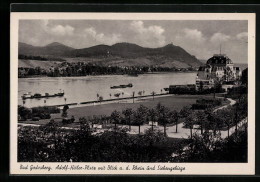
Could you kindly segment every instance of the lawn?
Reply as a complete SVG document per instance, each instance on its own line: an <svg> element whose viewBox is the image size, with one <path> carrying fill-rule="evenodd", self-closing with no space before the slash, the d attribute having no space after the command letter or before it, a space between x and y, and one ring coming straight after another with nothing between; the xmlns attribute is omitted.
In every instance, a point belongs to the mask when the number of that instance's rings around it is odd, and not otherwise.
<svg viewBox="0 0 260 182"><path fill-rule="evenodd" d="M198 99L198 97L204 97L202 96L178 96L172 95L174 96L159 97L154 99L142 99L142 102L134 103L118 103L104 104L92 106L86 106L82 107L72 108L68 110L68 115L69 117L74 116L76 120L76 122L79 117L86 117L96 115L105 115L109 116L114 110L121 111L127 108L131 108L135 110L142 104L143 105L149 108L156 107L157 104L160 103L165 106L173 110L175 109L179 111L181 109L185 106L187 106L196 102L196 99ZM61 116L61 114L56 114L52 115L52 118L57 118ZM136 101L138 101L137 98Z"/></svg>
<svg viewBox="0 0 260 182"><path fill-rule="evenodd" d="M142 100L135 99L135 103L118 103L102 104L93 106L89 106L77 107L68 109L68 117L74 116L75 118L75 123L70 124L65 126L73 126L77 125L78 119L81 117L87 117L95 115L97 116L101 115L105 115L110 116L113 111L116 110L121 112L126 108L131 108L135 110L142 104L143 105L149 108L151 108L155 107L159 103L167 107L171 110L177 110L177 111L181 110L184 106L188 106L195 103L197 99L202 98L206 98L211 97L213 96L197 95L169 95L171 96L159 97L155 97L153 101L153 99L142 98ZM41 125L45 124L51 120L49 118L48 120L32 121L25 121L19 123L37 124ZM57 114L52 114L51 117L61 124L61 112Z"/></svg>

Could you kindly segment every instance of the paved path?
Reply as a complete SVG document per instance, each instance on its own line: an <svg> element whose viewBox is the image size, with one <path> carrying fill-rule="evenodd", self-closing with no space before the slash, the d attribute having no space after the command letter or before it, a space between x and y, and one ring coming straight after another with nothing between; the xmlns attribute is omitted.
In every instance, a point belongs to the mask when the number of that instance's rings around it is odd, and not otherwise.
<svg viewBox="0 0 260 182"><path fill-rule="evenodd" d="M231 105L231 106L235 104L237 102L235 100L228 98L226 99L230 101L230 103L229 104L222 106L214 110L213 112L217 112L216 111L227 107Z"/></svg>
<svg viewBox="0 0 260 182"><path fill-rule="evenodd" d="M173 138L182 138L186 139L190 137L190 129L188 128L184 128L184 127L183 123L179 123L181 124L178 124L178 133L176 133L176 126L167 127L166 132L168 137ZM132 134L138 134L139 131L138 126L132 126L131 128L131 132L127 132L129 133ZM221 134L221 138L225 139L228 135L228 131L227 130L223 131L222 129ZM142 125L140 130L142 134L143 132L149 128L151 128L151 126L146 125ZM195 128L191 130L193 134L198 133L196 134L201 134L201 130L199 128ZM244 119L238 123L238 128L240 128L243 124L247 122L247 118ZM156 126L158 127L153 127L156 129L161 131L162 133L164 130L165 129L161 126ZM234 133L235 131L235 126L231 127L233 128L230 128L229 133L230 135ZM127 126L123 126L127 128L129 127Z"/></svg>
<svg viewBox="0 0 260 182"><path fill-rule="evenodd" d="M18 126L30 126L35 127L39 127L42 125L32 124L22 123L18 123ZM61 129L70 130L77 130L80 128L66 127L60 127Z"/></svg>
<svg viewBox="0 0 260 182"><path fill-rule="evenodd" d="M176 126L167 127L166 132L168 137L175 138L183 138L187 139L190 135L190 130L189 128L185 128L183 123L179 123L178 126L178 131L176 134ZM214 110L215 113L216 111L227 107L230 105L234 105L236 102L236 101L229 98L227 98L230 102L229 104L222 106ZM134 134L138 134L139 130L138 126L132 126L131 128L131 132L128 133ZM142 125L140 131L141 133L145 133L143 132L152 126L146 125ZM200 134L201 132L201 131L197 126L197 129L195 125L194 129L192 129L192 133L195 134L195 133ZM228 133L227 129L226 131L221 131L221 138L226 138L228 134ZM163 126L157 126L155 128L163 132L164 130ZM235 126L231 128L230 129L230 135L235 132ZM243 120L237 125L241 126L241 125L246 122ZM125 126L123 127L128 127L126 126Z"/></svg>

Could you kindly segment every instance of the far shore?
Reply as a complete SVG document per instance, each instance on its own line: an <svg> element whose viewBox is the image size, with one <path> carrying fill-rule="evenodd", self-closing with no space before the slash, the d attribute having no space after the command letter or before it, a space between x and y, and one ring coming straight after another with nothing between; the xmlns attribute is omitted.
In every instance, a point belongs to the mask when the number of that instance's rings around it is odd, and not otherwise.
<svg viewBox="0 0 260 182"><path fill-rule="evenodd" d="M17 78L42 78L40 77L45 78L47 77L52 78L57 78L66 77L64 78L73 77L81 77L96 76L116 76L114 75L118 76L119 75L133 77L133 76L126 74L101 74L97 75L93 75L79 76L75 75L71 76L62 76L52 77L45 75L33 75L29 76L19 77ZM142 75L157 74L162 74L177 73L195 73L198 71L171 71L167 72L150 72L138 74L138 75Z"/></svg>

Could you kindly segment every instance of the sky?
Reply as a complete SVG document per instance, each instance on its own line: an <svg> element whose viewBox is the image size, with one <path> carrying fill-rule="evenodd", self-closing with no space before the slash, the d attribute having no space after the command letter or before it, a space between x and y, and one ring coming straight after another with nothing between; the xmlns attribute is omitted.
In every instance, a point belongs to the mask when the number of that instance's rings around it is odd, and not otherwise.
<svg viewBox="0 0 260 182"><path fill-rule="evenodd" d="M199 59L207 60L215 54L220 53L220 44L221 46L221 52L233 60L234 63L247 63L247 59L248 51L247 47L248 35L248 23L244 20L159 20L76 20L19 20L19 42L30 44L36 46L44 46L53 42L58 42L74 48L85 48L101 44L112 45L116 43L125 42L137 44L144 47L156 48L164 46L171 43L184 49L189 53L195 56Z"/></svg>

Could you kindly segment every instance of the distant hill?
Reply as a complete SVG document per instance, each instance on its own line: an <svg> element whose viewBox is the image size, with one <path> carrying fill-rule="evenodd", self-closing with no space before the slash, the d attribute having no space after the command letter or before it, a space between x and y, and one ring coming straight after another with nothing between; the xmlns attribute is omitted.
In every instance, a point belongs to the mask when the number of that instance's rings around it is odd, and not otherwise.
<svg viewBox="0 0 260 182"><path fill-rule="evenodd" d="M50 56L56 56L71 61L85 61L95 63L101 63L104 65L108 65L112 66L114 65L127 66L131 65L132 66L156 66L173 67L180 68L197 67L202 64L196 57L191 55L182 48L173 44L169 44L163 47L155 48L146 48L135 44L125 43L118 43L111 46L105 45L99 45L87 48L79 49L75 49L56 42L47 45L43 47L38 47L30 45L23 43L19 43L19 54L25 55Z"/></svg>
<svg viewBox="0 0 260 182"><path fill-rule="evenodd" d="M57 42L54 42L45 46L42 47L29 45L29 44L19 42L18 49L19 54L22 55L39 56L63 56L66 52L74 50L74 48L72 48Z"/></svg>

